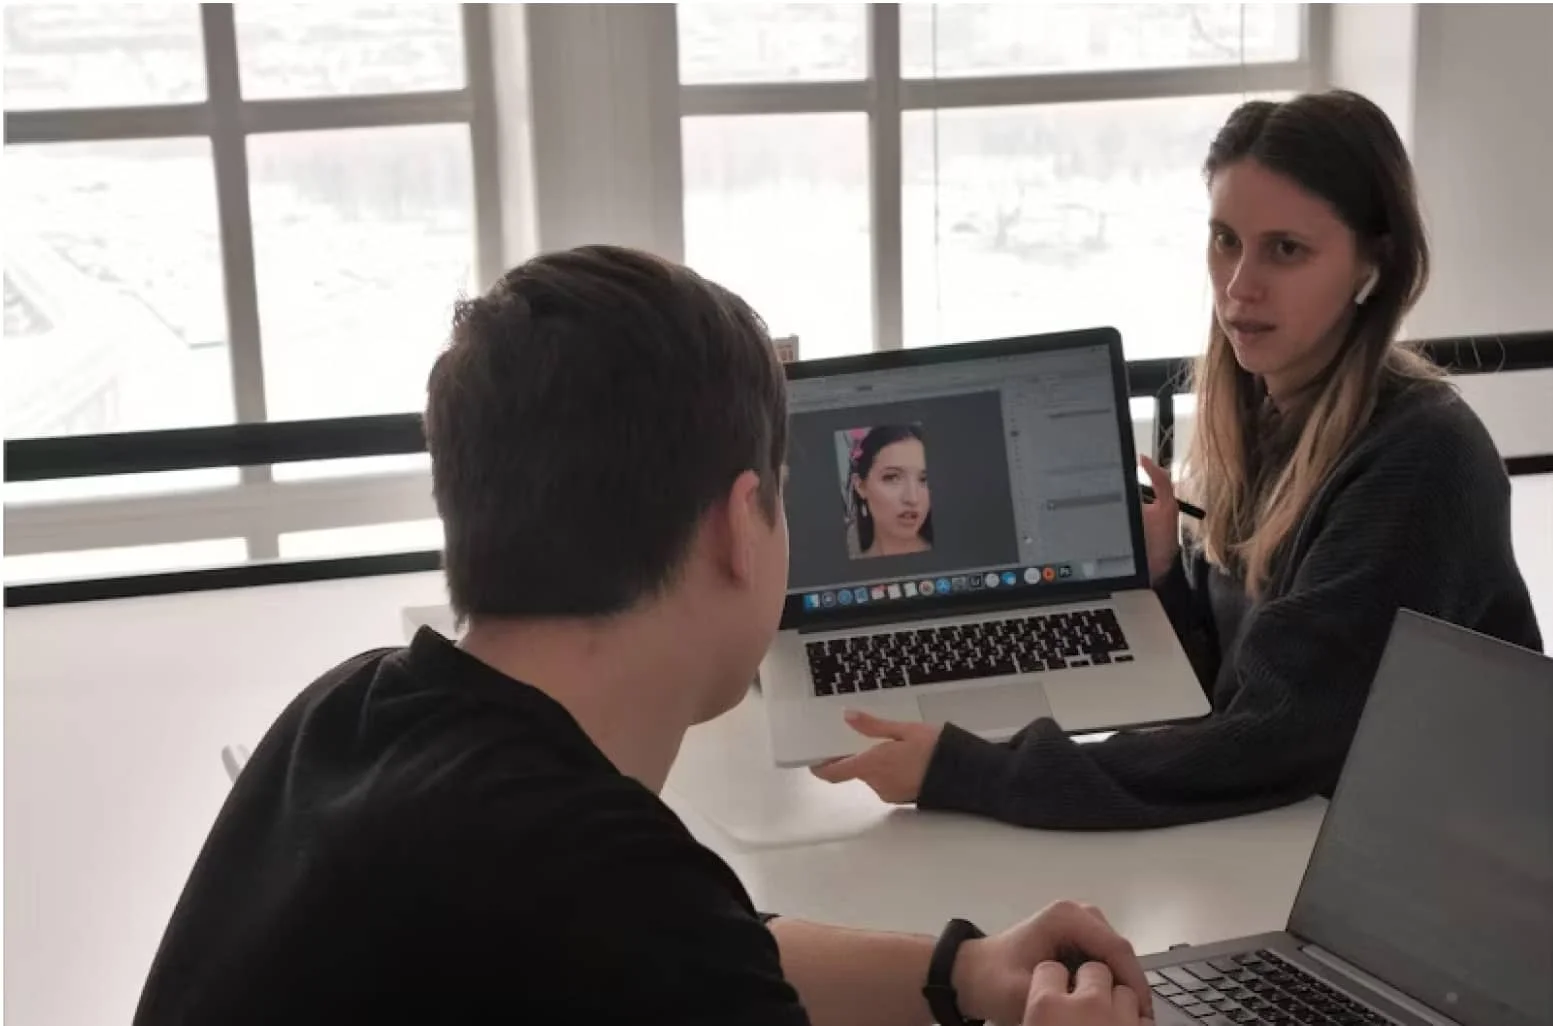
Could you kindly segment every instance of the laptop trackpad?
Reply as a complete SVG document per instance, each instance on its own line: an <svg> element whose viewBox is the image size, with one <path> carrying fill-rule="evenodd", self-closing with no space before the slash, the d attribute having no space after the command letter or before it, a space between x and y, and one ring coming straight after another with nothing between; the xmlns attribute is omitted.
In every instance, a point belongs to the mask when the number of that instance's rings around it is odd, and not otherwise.
<svg viewBox="0 0 1553 1026"><path fill-rule="evenodd" d="M1010 733L1039 718L1052 716L1043 688L1034 682L973 688L920 695L918 701L923 721L934 724L951 722L972 733Z"/></svg>

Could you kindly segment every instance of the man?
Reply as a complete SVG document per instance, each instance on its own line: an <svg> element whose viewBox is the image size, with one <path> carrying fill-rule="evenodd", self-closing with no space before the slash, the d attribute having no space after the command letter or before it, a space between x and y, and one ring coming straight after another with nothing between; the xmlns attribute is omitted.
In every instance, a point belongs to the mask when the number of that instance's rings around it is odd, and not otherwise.
<svg viewBox="0 0 1553 1026"><path fill-rule="evenodd" d="M630 250L594 247L533 259L456 312L452 341L431 374L426 422L452 607L468 628L458 646L425 629L404 649L368 652L327 673L282 713L238 780L185 889L151 971L136 1021L142 1024L529 1022L898 1025L940 1018L1018 1022L1025 1013L1054 1026L1136 1023L1149 991L1131 949L1091 910L1063 904L990 939L952 925L941 939L850 931L780 918L763 923L731 870L693 839L658 796L685 730L739 702L776 630L786 589L788 548L780 485L786 445L786 385L762 323L740 298L680 267ZM1053 960L1075 949L1095 960L1075 971Z"/></svg>

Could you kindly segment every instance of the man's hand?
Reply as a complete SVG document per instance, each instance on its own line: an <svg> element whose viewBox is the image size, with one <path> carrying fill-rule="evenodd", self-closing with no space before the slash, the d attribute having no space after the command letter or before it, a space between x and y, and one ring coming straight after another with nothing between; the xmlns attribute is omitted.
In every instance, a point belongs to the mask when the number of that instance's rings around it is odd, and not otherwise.
<svg viewBox="0 0 1553 1026"><path fill-rule="evenodd" d="M1132 1018L1052 1018L1053 1026L1111 1026L1112 1022L1131 1024L1150 1014L1152 1003L1144 973L1129 942L1115 932L1097 908L1072 902L1057 902L1031 918L995 936L964 943L958 953L952 979L964 1015L1001 1024L1030 1023L1046 1026L1047 1019L1027 1019L1027 1011L1036 1008L1032 978L1037 966L1051 962L1093 962L1108 967L1106 995L1111 1002L1111 981L1133 993ZM1096 1003L1081 1001L1073 1006L1079 1010L1089 1009ZM1067 968L1064 972L1062 995L1067 995ZM1051 1001L1045 999L1039 1006L1044 1010ZM1052 1015L1079 1014L1066 1011Z"/></svg>
<svg viewBox="0 0 1553 1026"><path fill-rule="evenodd" d="M1044 962L1037 967L1031 982L1022 1022L1024 1026L1139 1026L1153 1021L1140 1012L1138 997L1130 987L1114 984L1113 974L1105 965L1093 962L1082 965L1072 978L1066 966L1055 962Z"/></svg>
<svg viewBox="0 0 1553 1026"><path fill-rule="evenodd" d="M863 781L885 801L896 804L912 803L916 800L942 728L936 725L890 721L881 719L860 711L848 710L844 716L848 725L866 737L880 739L884 742L857 755L833 760L813 767L812 772L821 779L834 783L855 779Z"/></svg>

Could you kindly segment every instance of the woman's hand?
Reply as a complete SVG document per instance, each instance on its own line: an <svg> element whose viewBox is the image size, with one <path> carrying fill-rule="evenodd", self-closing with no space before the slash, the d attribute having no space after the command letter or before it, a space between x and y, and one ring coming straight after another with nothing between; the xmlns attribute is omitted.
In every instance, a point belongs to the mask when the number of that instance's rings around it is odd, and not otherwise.
<svg viewBox="0 0 1553 1026"><path fill-rule="evenodd" d="M888 721L857 710L848 710L845 714L846 723L860 734L883 742L857 755L832 760L813 767L811 772L820 779L835 783L856 779L864 781L884 801L895 804L907 804L916 800L942 728L936 725Z"/></svg>
<svg viewBox="0 0 1553 1026"><path fill-rule="evenodd" d="M1168 472L1159 466L1148 456L1140 456L1139 462L1149 477L1155 494L1155 501L1143 504L1143 515L1150 581L1156 583L1168 573L1180 549L1180 516L1172 481Z"/></svg>

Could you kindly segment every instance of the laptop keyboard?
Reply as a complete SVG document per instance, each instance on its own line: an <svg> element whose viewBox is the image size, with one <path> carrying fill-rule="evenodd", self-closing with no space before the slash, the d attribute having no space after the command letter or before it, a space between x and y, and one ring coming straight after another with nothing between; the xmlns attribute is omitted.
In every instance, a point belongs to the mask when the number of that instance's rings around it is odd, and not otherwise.
<svg viewBox="0 0 1553 1026"><path fill-rule="evenodd" d="M823 696L1133 661L1133 657L1113 609L1105 608L1020 617L962 625L922 628L807 643L805 647L816 696Z"/></svg>
<svg viewBox="0 0 1553 1026"><path fill-rule="evenodd" d="M1262 951L1189 964L1147 973L1154 995L1167 1001L1204 1026L1396 1026L1394 1020L1359 1004L1271 951Z"/></svg>

